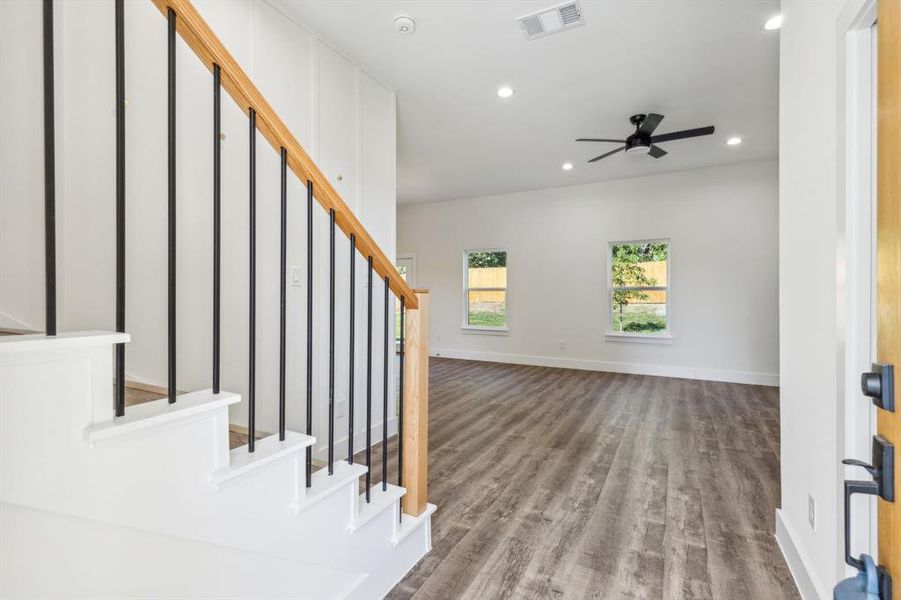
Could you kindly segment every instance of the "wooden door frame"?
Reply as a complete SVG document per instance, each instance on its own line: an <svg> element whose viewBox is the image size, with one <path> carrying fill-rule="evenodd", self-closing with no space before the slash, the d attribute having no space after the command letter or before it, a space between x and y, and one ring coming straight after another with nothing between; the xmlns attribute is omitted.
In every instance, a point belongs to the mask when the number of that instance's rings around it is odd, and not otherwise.
<svg viewBox="0 0 901 600"><path fill-rule="evenodd" d="M876 427L875 409L859 392L859 374L867 370L875 355L875 284L873 280L875 261L875 151L873 125L875 120L873 26L876 20L877 0L848 2L838 21L838 113L837 142L838 182L836 263L844 275L837 282L836 334L838 339L836 376L837 435L837 457L838 481L855 478L860 475L850 468L840 466L842 458L857 458L869 462L871 439ZM875 498L856 499L852 508L852 548L855 553L877 554L877 527ZM839 576L851 576L855 571L843 561L843 500L840 486L836 487L836 500L838 509L836 566Z"/></svg>

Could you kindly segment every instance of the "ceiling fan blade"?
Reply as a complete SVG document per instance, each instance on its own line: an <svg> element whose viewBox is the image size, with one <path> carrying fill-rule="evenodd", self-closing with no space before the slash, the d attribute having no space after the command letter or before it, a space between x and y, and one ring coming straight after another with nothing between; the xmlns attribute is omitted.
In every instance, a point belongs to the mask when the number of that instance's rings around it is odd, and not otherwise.
<svg viewBox="0 0 901 600"><path fill-rule="evenodd" d="M651 144L649 151L649 155L656 159L657 159L667 154L668 152L659 147Z"/></svg>
<svg viewBox="0 0 901 600"><path fill-rule="evenodd" d="M574 141L581 142L599 142L620 143L625 143L625 140L604 139L590 138L579 138Z"/></svg>
<svg viewBox="0 0 901 600"><path fill-rule="evenodd" d="M656 113L651 113L647 115L639 128L640 133L648 135L652 134L659 124L663 120L664 116Z"/></svg>
<svg viewBox="0 0 901 600"><path fill-rule="evenodd" d="M602 159L622 151L626 148L624 146L614 150L601 155L594 158L587 162L595 162Z"/></svg>
<svg viewBox="0 0 901 600"><path fill-rule="evenodd" d="M651 139L651 143L654 144L682 139L709 135L713 134L715 130L715 126L709 126L700 128L685 130L654 136Z"/></svg>

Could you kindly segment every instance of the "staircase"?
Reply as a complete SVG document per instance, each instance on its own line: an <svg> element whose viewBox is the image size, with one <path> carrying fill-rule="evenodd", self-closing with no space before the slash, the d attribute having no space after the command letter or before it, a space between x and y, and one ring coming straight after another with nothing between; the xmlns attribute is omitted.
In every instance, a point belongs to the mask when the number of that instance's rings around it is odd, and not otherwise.
<svg viewBox="0 0 901 600"><path fill-rule="evenodd" d="M269 141L282 158L282 269L280 426L277 434L255 438L254 275L250 268L250 293L248 444L229 449L229 408L243 399L219 387L219 299L220 245L217 186L212 385L210 389L181 393L176 392L175 270L174 219L170 219L169 260L169 383L167 397L127 407L124 400L125 320L124 244L117 244L117 331L56 332L54 197L50 184L46 203L47 333L0 336L0 573L0 597L382 598L431 548L431 515L436 508L427 502L428 340L428 293L409 286L188 0L152 0L169 23L170 211L174 205L174 43L178 34L212 73L217 105L223 88L247 114L250 129L251 215L255 209L254 170L256 131ZM285 428L285 178L290 170L307 184L308 260L312 267L312 213L315 200L330 214L330 324L327 462L317 471L310 451L316 440L312 434L312 279L308 279L306 432L294 432ZM349 418L347 460L335 460L335 230L343 231L351 245L349 333L354 340L354 252L359 252L368 265L368 313L365 463L355 463L353 412ZM389 292L400 299L398 485L388 483L388 348L395 348L387 311ZM374 273L384 283L384 384L383 407L372 407L372 302ZM117 71L117 213L124 214L124 115L123 0L115 0ZM52 140L52 7L45 19L45 91L50 84L47 125ZM382 433L382 482L371 481L371 434ZM251 218L250 265L254 264L255 229ZM351 383L356 354L351 340L349 361ZM372 415L382 416L381 433L372 428ZM45 167L53 180L52 146ZM119 218L117 235L124 239L124 219ZM354 411L353 383L348 406ZM219 153L214 147L217 178Z"/></svg>
<svg viewBox="0 0 901 600"><path fill-rule="evenodd" d="M191 558L196 561L229 547L253 556L288 560L298 574L277 591L284 597L332 597L368 599L382 597L430 548L430 504L420 516L399 518L403 487L373 485L369 504L359 492L359 479L367 473L365 465L337 463L331 476L326 468L313 473L310 488L304 485L304 451L316 440L303 434L289 432L281 442L276 434L258 441L255 452L228 448L228 406L241 400L237 395L207 390L180 395L172 405L165 398L131 407L125 417L113 418L112 375L112 345L129 341L127 334L88 332L72 334L7 336L0 341L0 467L5 530L26 519L9 505L37 509L133 530L204 542ZM155 581L144 579L121 582L112 577L95 580L93 591L119 597L141 591L153 594ZM51 537L32 540L42 551L70 543L93 555L104 550L86 538L65 539L65 527L55 526ZM42 585L59 586L56 576L20 583L26 587L9 589L13 582L3 577L3 597L29 596ZM118 558L130 560L137 546ZM235 591L248 582L234 582Z"/></svg>

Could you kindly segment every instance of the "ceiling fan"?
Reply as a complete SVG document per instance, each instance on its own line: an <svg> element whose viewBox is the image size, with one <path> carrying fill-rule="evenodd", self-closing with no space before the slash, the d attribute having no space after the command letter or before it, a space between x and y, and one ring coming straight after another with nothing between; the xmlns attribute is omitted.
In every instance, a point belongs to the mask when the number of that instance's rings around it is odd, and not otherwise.
<svg viewBox="0 0 901 600"><path fill-rule="evenodd" d="M715 130L714 126L710 126L668 133L654 136L652 134L665 116L659 114L651 113L649 114L637 114L630 117L630 121L636 128L635 132L624 140L588 138L578 138L577 142L602 142L622 144L624 146L598 156L587 162L595 162L622 151L629 153L645 153L657 159L667 154L667 152L655 144L689 138L709 135L713 134Z"/></svg>

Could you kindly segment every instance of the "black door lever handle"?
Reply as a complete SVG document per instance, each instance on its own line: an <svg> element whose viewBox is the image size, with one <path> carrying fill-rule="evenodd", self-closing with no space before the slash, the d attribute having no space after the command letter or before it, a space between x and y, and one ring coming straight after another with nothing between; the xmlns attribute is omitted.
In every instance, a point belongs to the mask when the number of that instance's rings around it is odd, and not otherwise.
<svg viewBox="0 0 901 600"><path fill-rule="evenodd" d="M894 446L882 436L878 434L873 437L872 446L872 464L855 459L843 459L841 464L860 467L866 470L873 479L872 483L877 487L875 492L864 491L863 487L857 486L852 493L874 493L888 502L894 502ZM849 481L845 484L856 484L864 482Z"/></svg>
<svg viewBox="0 0 901 600"><path fill-rule="evenodd" d="M878 479L881 475L878 469L872 465L856 459L843 459L842 464L849 466L855 466L860 467L866 470L874 479Z"/></svg>

